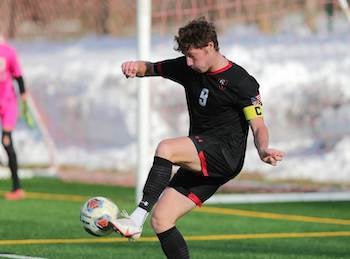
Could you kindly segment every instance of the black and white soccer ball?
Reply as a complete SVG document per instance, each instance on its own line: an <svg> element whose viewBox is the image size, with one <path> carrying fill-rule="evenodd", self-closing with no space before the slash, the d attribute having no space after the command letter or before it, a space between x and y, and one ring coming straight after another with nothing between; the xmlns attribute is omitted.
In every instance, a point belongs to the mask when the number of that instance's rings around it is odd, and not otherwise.
<svg viewBox="0 0 350 259"><path fill-rule="evenodd" d="M117 218L119 212L119 208L114 202L107 198L100 196L91 198L85 202L81 208L80 213L80 220L82 224L84 229L90 234L96 236L104 236L108 235L114 231L110 223L110 221Z"/></svg>

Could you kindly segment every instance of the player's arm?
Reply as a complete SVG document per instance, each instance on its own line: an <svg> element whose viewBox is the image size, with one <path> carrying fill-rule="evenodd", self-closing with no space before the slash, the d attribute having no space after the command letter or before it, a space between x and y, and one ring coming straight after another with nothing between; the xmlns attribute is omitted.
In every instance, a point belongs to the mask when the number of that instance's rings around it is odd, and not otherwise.
<svg viewBox="0 0 350 259"><path fill-rule="evenodd" d="M272 149L268 147L269 143L269 138L268 129L265 124L264 120L262 116L256 116L255 118L251 118L249 121L250 126L253 133L255 145L261 160L265 162L274 166L278 163L277 162L282 160L284 155L282 151L274 149Z"/></svg>
<svg viewBox="0 0 350 259"><path fill-rule="evenodd" d="M19 88L19 90L21 97L22 100L26 100L26 91L24 81L22 75L21 67L19 61L17 54L15 49L12 49L11 54L9 57L9 71L12 77L12 78L16 80Z"/></svg>
<svg viewBox="0 0 350 259"><path fill-rule="evenodd" d="M283 158L283 152L268 147L269 143L269 137L268 130L264 122L263 113L263 108L259 91L259 85L255 78L251 76L246 76L239 84L239 95L240 99L239 102L243 110L244 115L246 119L249 123L254 137L254 142L257 150L259 154L261 160L267 163L272 165L276 165L277 161L281 161Z"/></svg>
<svg viewBox="0 0 350 259"><path fill-rule="evenodd" d="M154 68L154 64L150 62L146 61L127 61L122 64L121 68L123 73L127 78L132 77L130 78L136 77L153 76L157 75Z"/></svg>
<svg viewBox="0 0 350 259"><path fill-rule="evenodd" d="M15 76L14 78L17 82L19 89L19 90L21 97L22 100L26 100L27 97L26 90L23 78L22 76Z"/></svg>
<svg viewBox="0 0 350 259"><path fill-rule="evenodd" d="M27 94L23 78L21 75L17 75L19 76L14 76L12 77L16 80L19 87L19 91L21 96L21 100L20 105L21 116L24 120L26 124L27 124L29 128L33 128L36 126L35 121L30 111L30 109L27 100Z"/></svg>

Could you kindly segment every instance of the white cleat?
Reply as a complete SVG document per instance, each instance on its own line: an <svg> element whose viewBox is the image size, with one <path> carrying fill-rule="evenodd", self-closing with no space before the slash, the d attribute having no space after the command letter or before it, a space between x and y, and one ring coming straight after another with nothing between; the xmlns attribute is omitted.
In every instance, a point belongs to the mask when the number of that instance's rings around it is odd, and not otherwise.
<svg viewBox="0 0 350 259"><path fill-rule="evenodd" d="M140 238L142 231L142 226L138 226L128 215L123 215L126 216L125 218L115 219L111 221L112 226L114 230L118 232L123 236L130 239L131 240L136 240Z"/></svg>

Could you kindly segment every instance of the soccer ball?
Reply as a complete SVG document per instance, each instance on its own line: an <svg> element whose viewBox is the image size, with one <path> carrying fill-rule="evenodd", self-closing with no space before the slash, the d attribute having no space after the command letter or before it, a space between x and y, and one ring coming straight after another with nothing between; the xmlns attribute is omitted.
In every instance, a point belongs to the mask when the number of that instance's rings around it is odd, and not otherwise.
<svg viewBox="0 0 350 259"><path fill-rule="evenodd" d="M80 220L85 230L90 234L96 236L104 236L108 235L113 232L113 229L109 222L113 219L117 218L119 211L118 206L109 199L104 197L99 196L91 198L85 202L80 211Z"/></svg>

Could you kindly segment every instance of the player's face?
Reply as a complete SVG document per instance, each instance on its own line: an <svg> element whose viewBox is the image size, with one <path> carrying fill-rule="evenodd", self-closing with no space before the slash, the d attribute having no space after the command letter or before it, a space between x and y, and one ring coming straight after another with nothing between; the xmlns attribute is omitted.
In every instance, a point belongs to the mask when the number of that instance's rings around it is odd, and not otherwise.
<svg viewBox="0 0 350 259"><path fill-rule="evenodd" d="M197 72L203 73L207 72L210 66L210 52L207 45L207 47L201 48L191 48L187 51L186 56L185 54L186 58L187 65Z"/></svg>

